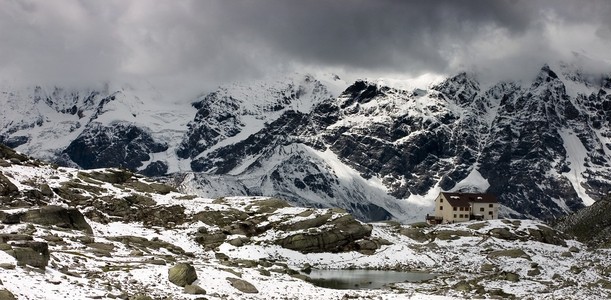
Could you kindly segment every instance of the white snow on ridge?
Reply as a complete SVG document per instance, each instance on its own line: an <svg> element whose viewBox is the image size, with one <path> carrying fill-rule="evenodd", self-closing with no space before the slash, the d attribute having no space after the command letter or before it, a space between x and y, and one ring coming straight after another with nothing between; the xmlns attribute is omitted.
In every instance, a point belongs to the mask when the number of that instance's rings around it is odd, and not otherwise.
<svg viewBox="0 0 611 300"><path fill-rule="evenodd" d="M441 189L438 182L424 195L411 194L407 199L401 199L403 205L408 208L413 213L407 218L399 219L399 222L406 224L416 222L422 222L427 214L431 215L434 214L435 207L433 206L435 205L434 201L441 191Z"/></svg>
<svg viewBox="0 0 611 300"><path fill-rule="evenodd" d="M401 222L407 223L421 221L428 212L432 210L434 197L429 197L419 198L414 195L407 199L397 199L388 194L388 188L382 183L382 179L374 176L369 179L364 179L359 172L342 162L341 160L335 153L328 149L322 152L305 145L299 145L300 151L309 157L311 157L316 164L328 170L338 178L339 182L334 191L335 199L320 199L321 204L330 204L338 201L338 199L353 199L356 193L359 197L385 209L395 216ZM313 199L320 198L319 194L309 194L307 199ZM281 161L281 158L274 158L270 161ZM299 194L303 191L295 190L295 193Z"/></svg>
<svg viewBox="0 0 611 300"><path fill-rule="evenodd" d="M239 133L233 136L225 138L197 156L196 158L204 157L210 153L218 149L244 140L256 133L265 128L267 121L253 115L245 115L241 116L241 120L244 125ZM274 114L276 118L279 117L279 114Z"/></svg>
<svg viewBox="0 0 611 300"><path fill-rule="evenodd" d="M308 202L302 204L310 206L316 204L326 207L332 206L343 207L344 201L354 201L363 205L374 204L387 210L401 222L408 223L421 221L427 213L431 213L433 209L433 201L440 189L434 189L425 196L413 195L406 199L397 199L388 194L388 190L381 178L374 176L368 179L364 179L359 172L342 162L340 158L330 150L319 151L303 144L294 144L279 147L264 155L248 158L230 172L231 175L187 175L182 182L182 189L202 196L214 198L219 197L240 195L249 192L254 195L274 196L304 199ZM321 175L329 180L328 184L333 196L320 191L312 191L310 187L298 188L291 181L282 186L277 186L278 182L272 182L268 177L276 170L282 171L283 165L298 157L300 160L290 176L302 180L305 176L312 175L317 176ZM311 169L304 161L317 166L319 170ZM253 171L248 168L253 164L259 165Z"/></svg>
<svg viewBox="0 0 611 300"><path fill-rule="evenodd" d="M461 181L456 184L452 190L460 191L479 192L485 192L490 186L488 180L484 178L478 170L478 166L476 164L472 169L468 176Z"/></svg>
<svg viewBox="0 0 611 300"><path fill-rule="evenodd" d="M379 85L387 86L392 88L409 91L416 90L416 89L423 90L427 90L432 86L440 83L448 77L446 75L430 73L426 73L416 77L404 78L396 78L382 77L371 80Z"/></svg>
<svg viewBox="0 0 611 300"><path fill-rule="evenodd" d="M336 89L329 90L323 82L317 83L318 79L310 75L297 73L277 79L269 78L246 83L236 83L221 87L218 91L222 96L237 99L240 103L244 114L254 114L267 119L271 114L279 116L282 112L277 112L269 111L270 106L278 104L278 100L286 100L291 102L284 103L288 109L303 112L309 112L313 106L324 100L337 96ZM322 80L325 82L333 82L330 80Z"/></svg>
<svg viewBox="0 0 611 300"><path fill-rule="evenodd" d="M596 201L590 197L581 183L585 181L583 174L585 170L584 163L588 153L585 147L575 133L567 129L564 129L559 131L560 136L562 137L567 154L567 160L570 164L571 171L563 174L570 181L578 195L587 206L591 205Z"/></svg>

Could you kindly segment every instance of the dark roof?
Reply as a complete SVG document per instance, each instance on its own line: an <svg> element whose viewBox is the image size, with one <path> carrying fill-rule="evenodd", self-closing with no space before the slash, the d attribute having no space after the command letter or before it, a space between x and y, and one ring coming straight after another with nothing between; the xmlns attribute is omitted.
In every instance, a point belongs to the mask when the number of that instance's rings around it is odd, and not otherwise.
<svg viewBox="0 0 611 300"><path fill-rule="evenodd" d="M496 197L492 194L470 193L458 193L442 192L445 198L449 202L451 206L456 207L465 207L470 206L470 203L497 203Z"/></svg>

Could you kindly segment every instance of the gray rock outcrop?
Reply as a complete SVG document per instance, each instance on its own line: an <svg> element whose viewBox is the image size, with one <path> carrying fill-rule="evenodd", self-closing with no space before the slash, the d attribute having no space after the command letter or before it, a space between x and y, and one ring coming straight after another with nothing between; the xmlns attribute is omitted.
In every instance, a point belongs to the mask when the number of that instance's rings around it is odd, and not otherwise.
<svg viewBox="0 0 611 300"><path fill-rule="evenodd" d="M225 278L231 283L232 287L233 287L240 291L244 293L259 293L258 289L255 286L248 282L244 280L236 278L229 277Z"/></svg>
<svg viewBox="0 0 611 300"><path fill-rule="evenodd" d="M5 289L1 289L3 290L0 290L0 299L5 300L16 300L17 298L9 291Z"/></svg>
<svg viewBox="0 0 611 300"><path fill-rule="evenodd" d="M77 208L68 208L50 205L36 209L27 211L21 218L21 222L28 222L41 225L50 226L52 225L64 228L68 228L72 229L81 230L87 233L93 233L91 226L86 221L82 213Z"/></svg>
<svg viewBox="0 0 611 300"><path fill-rule="evenodd" d="M184 287L184 292L187 294L202 295L206 294L206 291L198 285L189 284Z"/></svg>
<svg viewBox="0 0 611 300"><path fill-rule="evenodd" d="M48 244L45 242L29 241L12 243L12 249L8 250L3 250L7 253L13 256L17 261L18 265L27 265L41 269L45 269L47 265L50 258L50 252L49 254Z"/></svg>
<svg viewBox="0 0 611 300"><path fill-rule="evenodd" d="M193 283L198 278L196 272L195 268L191 265L187 263L179 263L172 267L168 271L168 277L169 281L178 286L184 287Z"/></svg>
<svg viewBox="0 0 611 300"><path fill-rule="evenodd" d="M0 174L0 196L9 196L19 192L19 189L5 176L1 173Z"/></svg>
<svg viewBox="0 0 611 300"><path fill-rule="evenodd" d="M345 215L329 222L329 226L321 227L317 232L298 233L290 235L275 242L282 247L298 251L304 253L327 252L334 252L347 251L357 249L355 242L360 239L371 236L372 225L364 224L356 220L350 215Z"/></svg>

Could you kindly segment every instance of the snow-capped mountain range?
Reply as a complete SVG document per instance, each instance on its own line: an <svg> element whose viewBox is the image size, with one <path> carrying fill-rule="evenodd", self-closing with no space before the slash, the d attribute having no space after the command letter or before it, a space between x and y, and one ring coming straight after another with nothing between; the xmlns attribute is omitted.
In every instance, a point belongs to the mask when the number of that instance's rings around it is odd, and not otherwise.
<svg viewBox="0 0 611 300"><path fill-rule="evenodd" d="M422 88L408 89L389 86L377 81L344 82L336 76L293 75L277 80L266 80L225 86L185 104L156 100L150 92L127 87L92 90L71 90L59 88L4 89L0 90L0 141L22 152L63 165L86 168L125 167L152 176L168 175L185 190L211 198L232 195L260 195L281 197L299 205L344 208L364 220L395 218L402 221L414 220L432 212L432 201L440 190L486 191L496 194L502 203L502 214L544 219L557 217L593 203L611 188L611 129L611 76L607 74L588 74L573 65L542 66L534 81L504 82L482 85L475 74L462 73Z"/></svg>

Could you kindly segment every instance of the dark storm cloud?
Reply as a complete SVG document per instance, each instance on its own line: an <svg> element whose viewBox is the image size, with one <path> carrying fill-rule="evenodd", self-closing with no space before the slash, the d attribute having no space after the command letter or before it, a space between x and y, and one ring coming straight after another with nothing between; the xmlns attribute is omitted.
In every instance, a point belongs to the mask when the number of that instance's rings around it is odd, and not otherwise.
<svg viewBox="0 0 611 300"><path fill-rule="evenodd" d="M345 73L418 75L426 72L451 73L463 68L514 76L547 61L566 59L572 51L599 59L605 59L611 35L611 1L580 1L556 0L471 1L447 0L432 1L364 0L157 1L135 0L84 1L0 0L0 78L20 83L91 84L108 81L146 80L163 89L184 89L193 91L225 82L256 77L264 74L299 70L338 69Z"/></svg>
<svg viewBox="0 0 611 300"><path fill-rule="evenodd" d="M298 58L303 61L323 64L378 69L401 69L407 66L418 69L444 70L448 63L448 58L443 53L452 44L467 43L478 36L490 26L507 28L511 34L518 34L529 28L532 20L528 5L520 5L514 1L358 1L289 1L239 2L231 1L222 8L224 14L234 15L226 25L236 31L244 30L248 35L258 37L259 41L276 49L289 56Z"/></svg>
<svg viewBox="0 0 611 300"><path fill-rule="evenodd" d="M103 19L95 18L88 18L79 5L67 5L63 8L55 7L50 1L37 3L26 1L3 1L0 5L0 71L4 78L14 78L39 80L66 77L97 80L99 74L110 74L120 67L120 58L126 54L121 47L115 48L107 46L117 41L112 31L105 30L108 26Z"/></svg>

